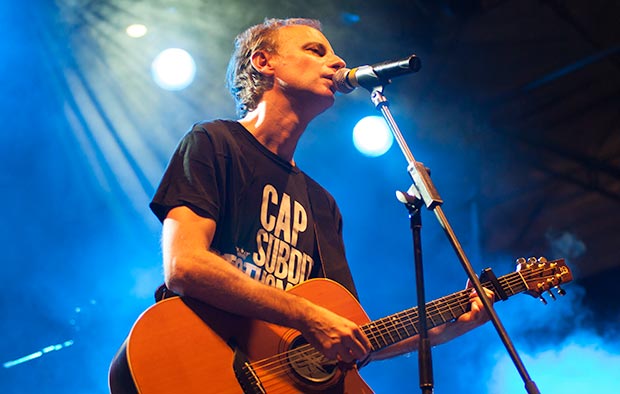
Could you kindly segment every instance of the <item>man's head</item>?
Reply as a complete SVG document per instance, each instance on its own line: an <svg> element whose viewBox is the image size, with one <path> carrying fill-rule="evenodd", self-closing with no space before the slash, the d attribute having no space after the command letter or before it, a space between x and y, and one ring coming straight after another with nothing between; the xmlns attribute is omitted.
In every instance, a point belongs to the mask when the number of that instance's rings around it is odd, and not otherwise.
<svg viewBox="0 0 620 394"><path fill-rule="evenodd" d="M250 111L255 109L264 92L272 87L274 82L273 77L259 72L252 66L252 54L258 51L263 51L274 54L277 50L277 30L286 26L305 25L320 31L321 27L320 22L316 20L300 18L291 18L289 19L267 19L261 24L253 26L237 36L235 40L235 48L230 60L227 73L227 82L229 89L235 100L238 114L243 117Z"/></svg>

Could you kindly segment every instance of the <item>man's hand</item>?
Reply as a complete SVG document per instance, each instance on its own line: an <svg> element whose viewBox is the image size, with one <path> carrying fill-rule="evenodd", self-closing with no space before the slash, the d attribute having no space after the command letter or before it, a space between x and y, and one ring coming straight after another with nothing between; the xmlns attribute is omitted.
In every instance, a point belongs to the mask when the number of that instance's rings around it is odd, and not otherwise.
<svg viewBox="0 0 620 394"><path fill-rule="evenodd" d="M471 329L477 327L483 324L489 320L489 316L483 305L481 300L476 291L472 289L470 296L470 311L460 316L456 321L460 323L472 325ZM490 290L484 287L485 294L486 292L486 297L493 301L494 297L494 293ZM472 287L471 286L468 281L468 288Z"/></svg>
<svg viewBox="0 0 620 394"><path fill-rule="evenodd" d="M357 324L337 314L317 305L312 304L308 309L308 313L301 332L310 344L330 359L349 363L366 358L372 347L369 340Z"/></svg>
<svg viewBox="0 0 620 394"><path fill-rule="evenodd" d="M473 288L470 295L470 310L458 317L455 322L451 322L435 328L429 331L429 336L433 345L437 345L446 342L459 336L485 323L489 320L489 316L483 305L481 299ZM484 288L487 297L493 302L494 294L491 290ZM472 288L468 280L467 288Z"/></svg>

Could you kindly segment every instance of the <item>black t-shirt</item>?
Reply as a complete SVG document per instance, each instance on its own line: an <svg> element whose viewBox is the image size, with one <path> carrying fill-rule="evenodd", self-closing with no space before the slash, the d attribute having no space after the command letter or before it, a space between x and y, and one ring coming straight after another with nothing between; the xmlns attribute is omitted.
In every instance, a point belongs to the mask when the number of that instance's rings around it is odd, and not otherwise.
<svg viewBox="0 0 620 394"><path fill-rule="evenodd" d="M185 205L199 215L217 221L216 231L211 247L217 252L252 278L281 289L287 289L310 278L323 275L313 211L318 211L321 223L316 227L330 233L328 241L321 241L320 248L336 259L335 278L356 294L344 256L340 213L332 196L304 173L265 148L238 122L217 120L213 122L196 124L182 139L173 155L150 207L162 222L171 208ZM332 269L326 266L327 277ZM342 271L346 278L340 278Z"/></svg>

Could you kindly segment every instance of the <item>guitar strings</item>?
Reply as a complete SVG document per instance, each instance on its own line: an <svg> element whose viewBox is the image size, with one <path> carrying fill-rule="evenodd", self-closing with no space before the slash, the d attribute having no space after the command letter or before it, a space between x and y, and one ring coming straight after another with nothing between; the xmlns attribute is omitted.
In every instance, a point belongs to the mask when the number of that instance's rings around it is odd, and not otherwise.
<svg viewBox="0 0 620 394"><path fill-rule="evenodd" d="M416 307L409 309L376 321L368 323L360 327L370 339L374 351L417 334L417 328L415 323L419 320L419 315ZM270 374L260 381L264 384L288 372L294 363L310 358L321 364L335 363L335 360L329 360L309 344L305 344L296 348L250 363L250 367ZM448 311L453 318L459 317L453 311L453 307L459 307L465 312L464 304L469 302L472 289L466 289L427 303L430 312L427 318L432 325L440 325L447 322L443 315ZM498 279L503 288L507 288L514 294L513 286L522 285L524 281L527 290L527 280L536 276L544 269L540 268L531 270L524 276L522 272L518 271ZM443 322L438 324L433 320L433 316L439 316ZM403 338L398 330L403 330L408 334ZM491 282L486 282L482 285L487 288L491 287ZM392 335L392 331L398 336L396 341ZM382 338L385 345L379 343L378 338ZM413 330L414 334L410 333L408 327ZM386 341L386 332L390 339ZM436 306L441 303L441 307ZM377 344L372 344L373 340Z"/></svg>

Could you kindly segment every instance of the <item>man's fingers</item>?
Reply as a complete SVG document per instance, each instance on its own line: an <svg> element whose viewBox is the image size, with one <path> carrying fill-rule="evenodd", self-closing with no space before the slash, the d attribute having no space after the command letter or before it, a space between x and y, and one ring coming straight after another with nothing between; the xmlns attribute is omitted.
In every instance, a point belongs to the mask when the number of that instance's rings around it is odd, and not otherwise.
<svg viewBox="0 0 620 394"><path fill-rule="evenodd" d="M364 349L365 353L369 353L372 349L372 345L369 339L363 331L359 328L355 331L356 338L360 341L360 342Z"/></svg>
<svg viewBox="0 0 620 394"><path fill-rule="evenodd" d="M344 345L347 355L353 357L349 362L355 360L364 358L368 353L370 349L363 343L365 338L367 342L368 341L363 334L355 332L355 336L350 337L345 339ZM361 335L363 338L358 339Z"/></svg>
<svg viewBox="0 0 620 394"><path fill-rule="evenodd" d="M494 293L492 290L483 287L486 297L492 300L494 300ZM478 296L478 295L475 289L472 289L470 294L470 298L473 299L477 298Z"/></svg>

